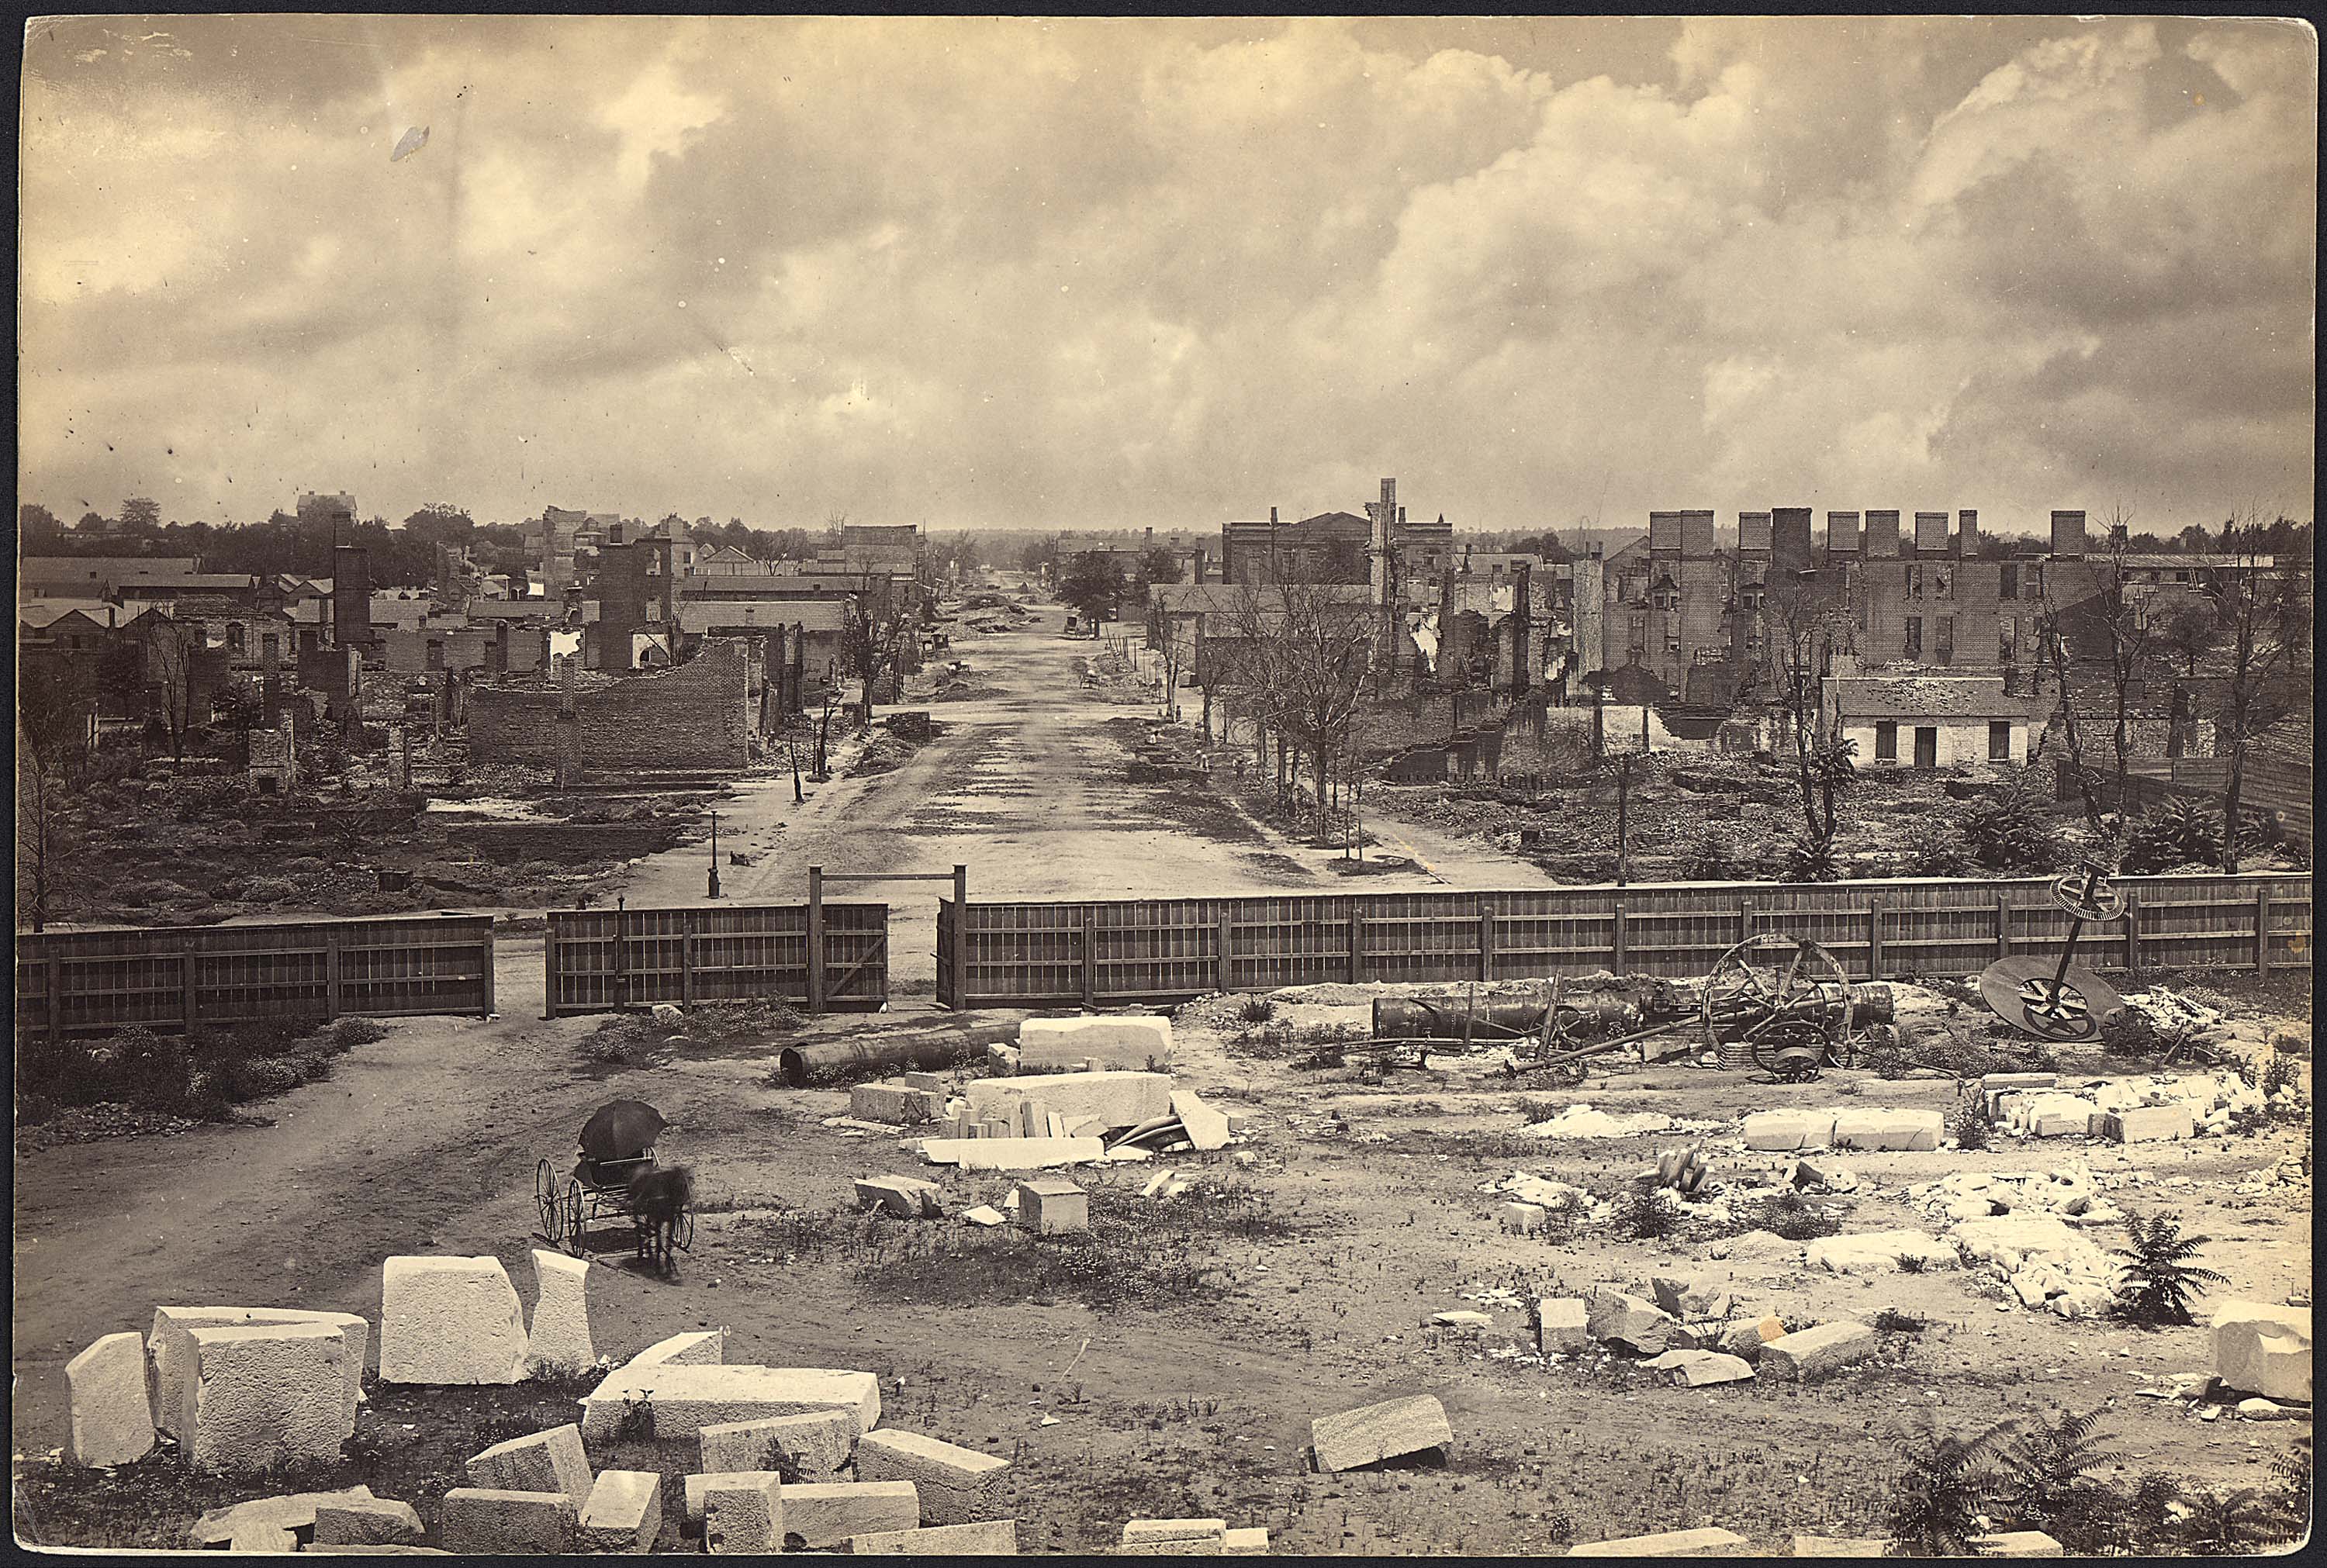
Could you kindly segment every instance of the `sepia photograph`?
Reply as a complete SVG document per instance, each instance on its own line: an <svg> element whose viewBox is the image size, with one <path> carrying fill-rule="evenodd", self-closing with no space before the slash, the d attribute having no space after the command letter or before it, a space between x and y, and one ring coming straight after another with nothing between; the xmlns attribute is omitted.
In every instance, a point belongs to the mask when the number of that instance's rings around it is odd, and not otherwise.
<svg viewBox="0 0 2327 1568"><path fill-rule="evenodd" d="M2299 17L2205 15L724 16L286 13L33 16L19 52L11 1526L21 1550L140 1558L161 1553L2192 1558L2294 1554L2313 1532L2313 516L2318 417L2319 33Z"/></svg>

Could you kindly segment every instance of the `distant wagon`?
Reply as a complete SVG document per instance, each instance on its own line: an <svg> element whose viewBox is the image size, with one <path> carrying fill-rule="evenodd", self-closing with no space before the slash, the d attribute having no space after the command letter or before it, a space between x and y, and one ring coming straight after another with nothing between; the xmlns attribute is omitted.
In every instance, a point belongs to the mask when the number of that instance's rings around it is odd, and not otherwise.
<svg viewBox="0 0 2327 1568"><path fill-rule="evenodd" d="M694 1234L690 1174L684 1168L667 1170L658 1167L655 1144L667 1123L658 1111L642 1101L621 1098L598 1108L580 1130L578 1153L571 1171L561 1180L551 1160L543 1158L537 1166L536 1199L539 1235L577 1258L587 1255L594 1241L612 1240L606 1227L593 1237L593 1224L611 1218L620 1223L612 1234L628 1240L640 1258L652 1261L662 1274L676 1274L676 1253L690 1251Z"/></svg>

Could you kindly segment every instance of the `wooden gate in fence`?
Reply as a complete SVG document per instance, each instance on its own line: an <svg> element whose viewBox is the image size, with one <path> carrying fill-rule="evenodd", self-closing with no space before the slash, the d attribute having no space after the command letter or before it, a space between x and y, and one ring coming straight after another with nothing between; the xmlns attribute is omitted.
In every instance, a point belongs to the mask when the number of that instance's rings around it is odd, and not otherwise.
<svg viewBox="0 0 2327 1568"><path fill-rule="evenodd" d="M549 911L544 947L546 1014L549 1018L669 1003L681 1004L724 1000L780 999L815 1011L878 1009L888 998L888 905L823 902L797 905L739 905Z"/></svg>
<svg viewBox="0 0 2327 1568"><path fill-rule="evenodd" d="M20 1031L62 1034L105 1031L133 1024L164 1031L274 1018L328 1019L344 1015L487 1014L494 1007L492 916L431 915L162 929L120 928L15 935L16 1018Z"/></svg>
<svg viewBox="0 0 2327 1568"><path fill-rule="evenodd" d="M1976 973L2000 957L2058 951L2070 919L2051 899L2049 877L1981 881L1909 880L1821 884L1736 883L1064 902L943 902L939 915L939 1001L952 1007L1162 1003L1208 994L1332 982L1443 982L1509 980L1599 971L1672 976L1701 975L1735 942L1762 931L1781 931L1823 943L1860 979ZM2311 964L2311 878L2305 873L2120 878L2129 907L2124 920L2083 933L2079 960L2098 970L2267 967Z"/></svg>

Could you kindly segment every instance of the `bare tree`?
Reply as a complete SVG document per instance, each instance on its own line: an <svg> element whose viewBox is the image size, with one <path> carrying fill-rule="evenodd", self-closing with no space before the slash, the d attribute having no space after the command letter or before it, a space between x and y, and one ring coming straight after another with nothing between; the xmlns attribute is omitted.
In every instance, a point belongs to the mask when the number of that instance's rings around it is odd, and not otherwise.
<svg viewBox="0 0 2327 1568"><path fill-rule="evenodd" d="M2073 687L2070 679L2070 637L2064 624L2064 611L2051 596L2051 583L2048 579L2038 629L2043 660L2051 666L2055 678L2063 738L2067 748L2069 770L2090 827L2106 843L2112 835L2092 787L2091 774L2084 763L2081 733L2077 717Z"/></svg>
<svg viewBox="0 0 2327 1568"><path fill-rule="evenodd" d="M1823 734L1821 685L1834 651L1847 641L1846 616L1803 583L1773 583L1770 592L1778 695L1786 705L1791 721L1799 789L1808 839L1830 837L1834 830L1835 790L1847 780L1849 752L1838 740ZM1826 808L1822 823L1819 807L1822 799Z"/></svg>
<svg viewBox="0 0 2327 1568"><path fill-rule="evenodd" d="M2220 565L2207 572L2204 590L2216 612L2229 662L2221 708L2217 722L2217 750L2227 742L2229 765L2224 800L2223 870L2235 873L2238 861L2241 797L2249 749L2255 741L2308 705L2309 694L2302 688L2308 672L2313 618L2307 561L2299 572L2274 560L2267 567L2258 517L2232 518L2222 532Z"/></svg>
<svg viewBox="0 0 2327 1568"><path fill-rule="evenodd" d="M1320 841L1329 836L1332 786L1337 761L1346 761L1360 698L1370 667L1376 635L1370 607L1333 593L1329 585L1286 583L1265 592L1248 589L1237 612L1241 647L1237 665L1237 687L1265 723L1273 723L1279 735L1280 784L1286 794L1297 787L1303 760L1310 762L1315 787L1316 830Z"/></svg>
<svg viewBox="0 0 2327 1568"><path fill-rule="evenodd" d="M886 580L849 598L845 611L842 644L848 669L863 682L861 727L869 727L878 682L884 674L891 678L891 701L901 700L904 657L912 629L904 606Z"/></svg>
<svg viewBox="0 0 2327 1568"><path fill-rule="evenodd" d="M2114 802L2122 833L2129 789L2132 695L2155 664L2157 638L2138 599L2127 593L2129 517L2120 506L2112 511L2099 592L2082 606L2087 622L2098 633L2113 697L2113 744L2116 765ZM2064 702L2070 695L2063 685Z"/></svg>
<svg viewBox="0 0 2327 1568"><path fill-rule="evenodd" d="M159 698L160 714L175 761L183 761L187 740L208 718L208 689L203 677L202 658L205 649L199 628L177 626L149 612L140 631L145 651L145 678Z"/></svg>
<svg viewBox="0 0 2327 1568"><path fill-rule="evenodd" d="M89 685L72 667L42 670L39 678L23 680L19 693L17 734L17 852L19 892L35 931L42 931L71 844L63 816L88 760L93 703Z"/></svg>

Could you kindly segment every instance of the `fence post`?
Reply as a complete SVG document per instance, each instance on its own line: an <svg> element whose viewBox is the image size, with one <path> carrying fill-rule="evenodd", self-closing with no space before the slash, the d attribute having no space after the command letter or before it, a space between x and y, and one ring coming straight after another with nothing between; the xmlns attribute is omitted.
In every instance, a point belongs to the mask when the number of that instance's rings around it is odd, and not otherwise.
<svg viewBox="0 0 2327 1568"><path fill-rule="evenodd" d="M1741 943L1751 939L1753 934L1753 902L1750 897L1743 897L1739 900L1739 918L1737 939Z"/></svg>
<svg viewBox="0 0 2327 1568"><path fill-rule="evenodd" d="M2011 957L2012 942L2010 910L2006 894L2000 891L1995 894L1995 929L1996 947L1996 957L1999 960Z"/></svg>
<svg viewBox="0 0 2327 1568"><path fill-rule="evenodd" d="M1884 977L1882 926L1884 907L1883 901L1879 893L1869 898L1869 981L1879 981Z"/></svg>
<svg viewBox="0 0 2327 1568"><path fill-rule="evenodd" d="M823 872L820 864L808 867L808 985L809 1011L821 1013L825 1005L825 957L824 947L825 923L823 905Z"/></svg>
<svg viewBox="0 0 2327 1568"><path fill-rule="evenodd" d="M558 1016L559 966L559 934L555 911L546 917L543 946L545 1012L542 1018L550 1019Z"/></svg>
<svg viewBox="0 0 2327 1568"><path fill-rule="evenodd" d="M967 1009L967 950L968 930L966 864L954 865L953 945L950 957L951 985L954 1009Z"/></svg>
<svg viewBox="0 0 2327 1568"><path fill-rule="evenodd" d="M1088 1010L1095 1007L1097 971L1097 924L1095 905L1086 904L1082 907L1081 999L1083 1007Z"/></svg>
<svg viewBox="0 0 2327 1568"><path fill-rule="evenodd" d="M1233 969L1231 905L1223 901L1217 916L1217 989L1225 993L1232 988Z"/></svg>
<svg viewBox="0 0 2327 1568"><path fill-rule="evenodd" d="M2257 950L2256 969L2257 975L2266 975L2269 969L2270 892L2268 883L2257 886L2256 894Z"/></svg>
<svg viewBox="0 0 2327 1568"><path fill-rule="evenodd" d="M1350 984L1364 983L1364 916L1362 904L1353 899L1349 918L1349 961Z"/></svg>
<svg viewBox="0 0 2327 1568"><path fill-rule="evenodd" d="M196 1022L198 955L191 942L182 949L182 999L184 1026L190 1032Z"/></svg>
<svg viewBox="0 0 2327 1568"><path fill-rule="evenodd" d="M496 1012L496 977L494 929L497 917L487 915L485 919L482 949L481 988L481 1017L491 1017Z"/></svg>
<svg viewBox="0 0 2327 1568"><path fill-rule="evenodd" d="M1614 898L1613 931L1613 972L1621 976L1629 972L1626 898L1620 891Z"/></svg>
<svg viewBox="0 0 2327 1568"><path fill-rule="evenodd" d="M327 926L324 933L326 1008L327 1016L335 1019L341 1014L341 985L340 933L337 926Z"/></svg>
<svg viewBox="0 0 2327 1568"><path fill-rule="evenodd" d="M691 1005L696 998L695 973L696 943L694 919L690 911L682 914L682 941L680 978L682 1005Z"/></svg>
<svg viewBox="0 0 2327 1568"><path fill-rule="evenodd" d="M63 1005L61 959L52 954L46 960L48 1000L48 1026L51 1042L61 1041Z"/></svg>
<svg viewBox="0 0 2327 1568"><path fill-rule="evenodd" d="M1491 981L1493 977L1494 938L1494 912L1491 905L1482 896L1479 904L1479 977L1481 982Z"/></svg>
<svg viewBox="0 0 2327 1568"><path fill-rule="evenodd" d="M2126 935L2125 939L2125 966L2129 976L2137 975L2140 965L2139 926L2139 903L2137 891L2127 889L2125 900Z"/></svg>
<svg viewBox="0 0 2327 1568"><path fill-rule="evenodd" d="M614 1005L619 1010L628 1007L631 998L627 948L627 922L625 903L618 898L613 947L614 954Z"/></svg>

